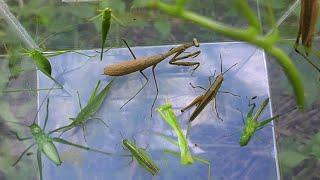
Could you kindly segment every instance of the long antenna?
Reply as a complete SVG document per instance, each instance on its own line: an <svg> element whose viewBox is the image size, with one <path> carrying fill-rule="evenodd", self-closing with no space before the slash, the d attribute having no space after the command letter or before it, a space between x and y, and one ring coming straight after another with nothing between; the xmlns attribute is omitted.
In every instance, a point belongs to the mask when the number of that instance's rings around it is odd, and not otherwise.
<svg viewBox="0 0 320 180"><path fill-rule="evenodd" d="M44 102L48 97L51 91L55 86L55 84L49 89L48 93L42 101L39 107L39 109L38 109L33 121L33 125L34 124L36 119L37 119L38 114Z"/></svg>
<svg viewBox="0 0 320 180"><path fill-rule="evenodd" d="M220 58L220 74L222 74L222 59L221 52L219 56Z"/></svg>
<svg viewBox="0 0 320 180"><path fill-rule="evenodd" d="M234 64L225 71L221 74L223 75L229 71L231 69L239 63L236 63Z"/></svg>

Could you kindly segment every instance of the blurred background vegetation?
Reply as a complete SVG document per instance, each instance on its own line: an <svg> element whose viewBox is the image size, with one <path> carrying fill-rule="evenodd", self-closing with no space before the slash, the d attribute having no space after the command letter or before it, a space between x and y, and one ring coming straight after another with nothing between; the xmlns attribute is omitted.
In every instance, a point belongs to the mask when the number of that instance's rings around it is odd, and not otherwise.
<svg viewBox="0 0 320 180"><path fill-rule="evenodd" d="M87 20L98 14L97 10L110 7L123 25L113 21L107 41L108 46L117 47L122 47L121 38L125 38L131 46L143 46L173 44L189 41L195 37L201 42L209 42L232 41L232 40L182 20L170 17L157 11L144 8L132 8L133 0L110 0L98 2L64 2L60 0L7 0L6 2L9 6L11 11L18 19L38 45L45 50L87 49L95 49L100 47L100 19L91 22ZM319 97L320 93L319 80L320 74L307 64L292 48L298 31L299 5L283 22L279 27L282 40L278 43L290 56L302 74L305 85L305 96L307 100L308 107L306 111L292 113L287 119L283 119L276 124L276 128L281 174L283 179L304 179L320 178L320 172L315 170L320 169L320 115L319 111L320 105ZM11 130L23 131L20 127L3 122L7 120L16 121L23 119L26 123L32 121L36 111L36 92L32 92L8 93L0 93L0 179L33 179L36 175L36 165L32 159L24 159L18 168L12 168L10 165L25 146L19 142L13 141ZM32 62L22 56L24 46L19 38L9 27L5 20L0 17L0 90L36 88L36 76ZM205 0L189 0L186 8L193 11L211 18L236 27L247 27L246 19L242 18L232 5L232 0L219 1ZM295 105L294 97L289 84L280 68L271 57L267 57L267 63L273 109L276 114L287 107ZM260 19L264 32L268 32L271 28L266 11L267 0L249 0L250 5ZM280 19L295 1L291 0L272 0L272 6L276 19ZM311 59L319 65L319 60L311 55ZM319 47L317 37L314 44L315 48ZM173 2L169 0L165 2Z"/></svg>

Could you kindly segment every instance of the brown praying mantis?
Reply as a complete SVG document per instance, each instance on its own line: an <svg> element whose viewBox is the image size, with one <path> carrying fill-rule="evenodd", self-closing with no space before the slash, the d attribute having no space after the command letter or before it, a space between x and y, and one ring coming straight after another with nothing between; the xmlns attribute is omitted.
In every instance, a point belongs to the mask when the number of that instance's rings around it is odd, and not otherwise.
<svg viewBox="0 0 320 180"><path fill-rule="evenodd" d="M312 44L316 30L316 26L319 13L320 4L320 0L301 0L301 5L300 16L298 33L294 46L295 51L299 54L311 65L318 71L320 72L320 68L313 62L309 59L308 55L312 50ZM303 54L298 48L300 43L300 39L305 52Z"/></svg>
<svg viewBox="0 0 320 180"><path fill-rule="evenodd" d="M122 105L120 109L124 107L128 103L139 94L149 81L148 77L142 71L149 67L152 67L152 73L156 87L156 95L153 101L151 108L151 118L152 116L152 110L158 95L159 91L155 74L155 68L159 63L167 58L172 55L174 55L168 63L172 65L183 66L195 66L194 71L200 66L200 62L183 62L179 60L185 59L190 57L194 58L200 54L200 50L193 52L183 56L178 56L181 54L187 49L194 46L199 48L199 42L194 38L192 42L185 43L178 46L170 49L169 51L162 54L155 55L144 57L136 58L133 52L127 43L124 39L122 39L129 50L134 59L132 60L122 62L115 64L110 65L104 68L104 74L111 76L121 76L130 74L139 71L146 80L142 87L138 90L134 96L130 98L127 102Z"/></svg>
<svg viewBox="0 0 320 180"><path fill-rule="evenodd" d="M211 76L209 76L209 81L211 85L209 89L207 90L204 88L200 86L193 86L190 82L190 85L194 88L198 87L207 91L203 94L197 97L188 105L185 108L181 109L181 112L183 112L188 109L195 105L197 105L196 109L194 110L189 119L189 122L192 122L202 111L213 98L214 100L214 105L217 116L221 121L222 119L219 115L216 106L216 98L215 98L218 92L228 93L234 95L234 96L238 96L240 95L236 95L230 92L220 91L219 90L222 84L224 79L223 75L235 66L238 64L236 63L227 69L226 71L222 72L222 62L221 53L220 55L220 62L221 60L220 69L220 74L216 77L214 82L212 84L211 81ZM214 74L213 77L215 76Z"/></svg>

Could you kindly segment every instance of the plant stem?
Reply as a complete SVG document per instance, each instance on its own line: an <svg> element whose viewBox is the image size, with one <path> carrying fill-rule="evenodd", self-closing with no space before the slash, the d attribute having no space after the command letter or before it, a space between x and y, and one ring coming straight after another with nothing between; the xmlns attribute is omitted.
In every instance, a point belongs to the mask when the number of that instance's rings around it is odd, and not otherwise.
<svg viewBox="0 0 320 180"><path fill-rule="evenodd" d="M264 49L267 53L275 57L278 63L283 69L285 73L293 88L297 103L299 107L303 109L305 104L304 95L304 90L302 80L299 72L287 54L273 44L273 41L270 42L269 36L263 36L259 35L257 30L252 27L245 29L235 28L212 20L206 17L197 14L193 12L182 9L182 10L177 11L176 7L159 1L152 1L148 6L162 11L166 13L185 20L190 21L201 26L212 30L216 32L237 40L244 41L257 46Z"/></svg>

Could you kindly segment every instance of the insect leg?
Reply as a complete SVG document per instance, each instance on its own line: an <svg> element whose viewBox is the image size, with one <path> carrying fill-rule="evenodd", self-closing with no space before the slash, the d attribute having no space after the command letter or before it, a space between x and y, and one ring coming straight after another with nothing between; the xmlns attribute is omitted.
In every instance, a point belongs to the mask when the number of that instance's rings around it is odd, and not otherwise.
<svg viewBox="0 0 320 180"><path fill-rule="evenodd" d="M149 80L145 74L144 75L143 70L141 70L139 71L146 80L145 84L138 90L138 92L125 103L119 108L121 109L127 104L134 98L144 89L147 84ZM128 44L123 38L122 40L125 44L129 50L134 59L136 59L136 57Z"/></svg>
<svg viewBox="0 0 320 180"><path fill-rule="evenodd" d="M81 104L79 91L77 91L77 94L79 106L82 111L82 104Z"/></svg>
<svg viewBox="0 0 320 180"><path fill-rule="evenodd" d="M47 124L49 113L49 98L47 98L46 112L45 120L43 128L43 132L45 129Z"/></svg>
<svg viewBox="0 0 320 180"><path fill-rule="evenodd" d="M60 138L52 138L53 141L67 145L79 148L84 150L91 151L107 155L113 155L113 153L103 151L95 149L80 145L73 143L70 142Z"/></svg>
<svg viewBox="0 0 320 180"><path fill-rule="evenodd" d="M85 142L87 142L86 135L86 129L85 124L82 125L83 135Z"/></svg>
<svg viewBox="0 0 320 180"><path fill-rule="evenodd" d="M297 47L296 47L295 51L300 55L311 65L318 71L320 72L320 68L314 63L309 59L309 57L301 52L300 51Z"/></svg>
<svg viewBox="0 0 320 180"><path fill-rule="evenodd" d="M127 163L125 167L128 167L133 163L134 159L133 155L132 154L130 155L131 159L128 164Z"/></svg>
<svg viewBox="0 0 320 180"><path fill-rule="evenodd" d="M128 44L125 39L122 39L122 40L125 44L126 46L129 50L134 59L136 59L136 57Z"/></svg>
<svg viewBox="0 0 320 180"><path fill-rule="evenodd" d="M223 93L230 94L237 97L242 97L240 95L227 91L218 91L218 93Z"/></svg>
<svg viewBox="0 0 320 180"><path fill-rule="evenodd" d="M246 126L246 124L243 114L243 112L238 108L235 109L241 113L241 115L243 126Z"/></svg>
<svg viewBox="0 0 320 180"><path fill-rule="evenodd" d="M109 127L106 122L101 119L102 118L93 117L92 120L97 120L101 122L107 127Z"/></svg>
<svg viewBox="0 0 320 180"><path fill-rule="evenodd" d="M218 111L217 108L216 97L214 100L214 106L216 113L216 114L219 120L220 119L222 122L223 120L220 116Z"/></svg>
<svg viewBox="0 0 320 180"><path fill-rule="evenodd" d="M200 103L202 101L203 97L203 95L201 95L199 96L193 100L190 104L185 107L186 108L181 109L181 112L183 112L188 109L195 105Z"/></svg>
<svg viewBox="0 0 320 180"><path fill-rule="evenodd" d="M198 56L201 52L202 51L197 51L193 53L180 57L177 57L184 51L179 51L181 52L177 52L174 56L169 62L169 64L173 65L182 66L194 66L196 67L192 70L195 71L200 65L200 63L198 62L177 62L177 61L191 57L193 58Z"/></svg>
<svg viewBox="0 0 320 180"><path fill-rule="evenodd" d="M205 90L203 91L207 91L208 90L203 87L198 85L193 85L190 81L189 85L193 88L199 88Z"/></svg>
<svg viewBox="0 0 320 180"><path fill-rule="evenodd" d="M149 80L145 74L144 74L142 70L140 71L139 71L146 80L146 81L143 86L139 89L135 95L130 98L127 102L123 104L120 108L121 109L133 99L144 89L147 84Z"/></svg>
<svg viewBox="0 0 320 180"><path fill-rule="evenodd" d="M44 179L43 178L42 170L42 166L41 151L39 150L37 150L37 160L40 176L40 180Z"/></svg>
<svg viewBox="0 0 320 180"><path fill-rule="evenodd" d="M156 88L156 95L154 100L153 101L151 108L151 116L152 118L152 113L153 111L152 110L155 104L155 102L158 96L159 92L159 91L156 78L155 73L155 68L157 64L155 65L153 65L152 69L152 73L154 80Z"/></svg>
<svg viewBox="0 0 320 180"><path fill-rule="evenodd" d="M15 162L11 165L14 166L21 160L21 159L25 153L35 145L35 143L34 143L31 145L26 149L25 149Z"/></svg>
<svg viewBox="0 0 320 180"><path fill-rule="evenodd" d="M22 138L19 136L17 132L11 131L11 134L12 132L19 141L23 141L32 139L32 137L28 137Z"/></svg>
<svg viewBox="0 0 320 180"><path fill-rule="evenodd" d="M211 78L213 77L214 79L216 71L215 69L213 76L210 76L208 78L210 85L212 85L212 79ZM211 71L210 70L210 72L211 72Z"/></svg>

